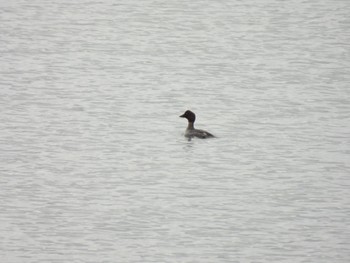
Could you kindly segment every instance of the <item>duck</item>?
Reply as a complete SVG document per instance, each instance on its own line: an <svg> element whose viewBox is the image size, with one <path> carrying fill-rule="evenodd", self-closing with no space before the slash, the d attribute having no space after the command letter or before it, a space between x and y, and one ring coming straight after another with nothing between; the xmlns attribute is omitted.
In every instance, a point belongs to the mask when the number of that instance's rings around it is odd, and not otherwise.
<svg viewBox="0 0 350 263"><path fill-rule="evenodd" d="M195 137L201 139L212 138L216 137L214 135L204 130L196 129L194 128L194 124L196 117L195 113L189 110L186 110L184 114L183 114L178 117L185 118L188 120L188 125L185 131L185 132L184 136L190 140Z"/></svg>

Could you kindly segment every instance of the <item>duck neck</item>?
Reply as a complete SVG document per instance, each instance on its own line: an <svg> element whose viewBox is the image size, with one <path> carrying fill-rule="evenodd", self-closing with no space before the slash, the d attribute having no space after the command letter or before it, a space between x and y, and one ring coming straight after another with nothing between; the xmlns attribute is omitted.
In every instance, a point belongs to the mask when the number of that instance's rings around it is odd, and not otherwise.
<svg viewBox="0 0 350 263"><path fill-rule="evenodd" d="M194 129L194 122L188 122L188 124L187 129L190 130Z"/></svg>

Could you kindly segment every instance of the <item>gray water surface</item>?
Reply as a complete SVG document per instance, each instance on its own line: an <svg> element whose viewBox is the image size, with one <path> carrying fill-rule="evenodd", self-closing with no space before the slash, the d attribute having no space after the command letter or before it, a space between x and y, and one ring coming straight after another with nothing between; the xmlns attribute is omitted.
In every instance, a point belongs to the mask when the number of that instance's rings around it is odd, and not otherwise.
<svg viewBox="0 0 350 263"><path fill-rule="evenodd" d="M350 4L349 0L293 1L266 0L262 1L178 1L118 1L17 0L0 2L0 255L2 262L285 262L350 262L350 45ZM197 114L196 126L217 135L216 139L187 141L183 136L187 121L177 117L189 108Z"/></svg>

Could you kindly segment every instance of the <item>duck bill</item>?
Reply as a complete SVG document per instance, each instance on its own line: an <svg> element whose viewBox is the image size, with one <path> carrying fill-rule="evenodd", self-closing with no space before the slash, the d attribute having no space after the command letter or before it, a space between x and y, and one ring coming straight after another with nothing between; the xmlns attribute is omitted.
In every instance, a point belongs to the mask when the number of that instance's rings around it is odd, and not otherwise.
<svg viewBox="0 0 350 263"><path fill-rule="evenodd" d="M184 118L185 116L184 115L186 114L183 114L178 117Z"/></svg>

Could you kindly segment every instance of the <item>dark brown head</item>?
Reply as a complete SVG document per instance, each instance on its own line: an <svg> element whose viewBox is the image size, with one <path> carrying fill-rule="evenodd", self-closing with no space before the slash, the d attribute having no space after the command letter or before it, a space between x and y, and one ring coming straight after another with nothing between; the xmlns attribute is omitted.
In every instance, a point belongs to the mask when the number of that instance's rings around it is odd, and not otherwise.
<svg viewBox="0 0 350 263"><path fill-rule="evenodd" d="M186 118L189 122L195 123L194 122L196 118L195 114L191 111L189 110L188 109L185 113L178 117Z"/></svg>

